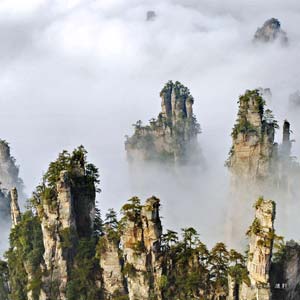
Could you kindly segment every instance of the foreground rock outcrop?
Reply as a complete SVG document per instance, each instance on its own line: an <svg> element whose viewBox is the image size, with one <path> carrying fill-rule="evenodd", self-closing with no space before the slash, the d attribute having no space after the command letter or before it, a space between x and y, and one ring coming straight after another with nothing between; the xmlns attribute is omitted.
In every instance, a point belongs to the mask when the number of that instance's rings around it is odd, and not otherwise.
<svg viewBox="0 0 300 300"><path fill-rule="evenodd" d="M193 113L193 106L194 100L187 88L178 82L169 81L162 90L160 94L162 100L161 104L162 110L157 119L151 119L149 125L143 126L141 121L138 121L135 126L135 131L133 136L127 138L125 145L129 162L133 163L138 162L153 161L151 162L178 164L201 163L201 154L197 140L197 137L200 132L200 127Z"/></svg>
<svg viewBox="0 0 300 300"><path fill-rule="evenodd" d="M273 42L277 40L283 45L286 45L288 42L288 38L286 32L281 29L281 25L278 19L272 18L265 22L261 28L258 28L254 36L254 40L255 42L268 43Z"/></svg>
<svg viewBox="0 0 300 300"><path fill-rule="evenodd" d="M250 282L250 286L243 284L241 294L241 299L246 300L255 298L259 300L271 300L270 272L272 252L275 233L274 229L275 211L275 203L272 201L266 201L261 198L256 202L255 206L256 210L255 219L248 232L249 240L249 249L247 267L249 274Z"/></svg>

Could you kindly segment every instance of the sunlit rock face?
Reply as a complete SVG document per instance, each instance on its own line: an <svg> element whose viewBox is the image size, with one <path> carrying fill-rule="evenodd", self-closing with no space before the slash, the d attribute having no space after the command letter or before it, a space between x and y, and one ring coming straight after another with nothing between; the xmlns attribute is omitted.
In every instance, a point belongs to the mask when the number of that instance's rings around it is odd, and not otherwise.
<svg viewBox="0 0 300 300"><path fill-rule="evenodd" d="M239 98L239 108L237 120L232 132L232 137L233 141L227 165L232 175L232 185L233 189L238 189L242 186L244 187L251 186L252 190L254 186L259 192L263 192L264 184L270 180L270 174L275 175L272 179L276 181L276 174L273 170L277 167L275 163L277 156L277 146L274 142L275 130L278 126L270 110L265 110L265 102L258 90L248 91Z"/></svg>
<svg viewBox="0 0 300 300"><path fill-rule="evenodd" d="M151 119L149 125L143 126L140 120L135 125L135 130L133 136L127 138L125 145L128 159L130 163L139 162L149 162L149 161L161 163L178 164L201 163L201 152L197 141L197 137L200 132L200 127L193 113L193 106L194 100L187 88L178 82L169 81L164 87L160 93L161 99L161 106L162 110L156 119Z"/></svg>
<svg viewBox="0 0 300 300"><path fill-rule="evenodd" d="M47 274L43 279L42 299L48 299L54 296L61 300L66 299L66 287L69 276L68 266L70 263L69 259L73 256L70 247L66 247L65 243L72 243L72 241L65 241L72 232L76 232L76 227L75 218L71 188L70 179L67 172L63 171L60 175L60 179L57 185L57 200L52 204L46 199L44 199L39 207L39 214L41 221L45 251L43 256L44 258L44 273ZM59 286L55 295L51 293L52 281L59 282Z"/></svg>
<svg viewBox="0 0 300 300"><path fill-rule="evenodd" d="M125 280L122 269L123 265L122 262L123 260L121 256L120 249L120 239L117 233L111 234L108 229L108 233L101 237L101 241L99 249L100 253L100 266L102 271L103 289L104 289L103 293L106 300L112 300L119 295L119 297L127 295L125 284Z"/></svg>
<svg viewBox="0 0 300 300"><path fill-rule="evenodd" d="M123 246L124 264L124 271L128 286L128 294L130 300L147 300L151 299L151 295L155 295L155 299L161 299L161 293L159 285L160 279L162 272L162 265L159 258L160 254L160 241L162 232L162 228L159 216L159 199L152 197L146 201L146 203L139 212L127 211L124 218L124 229L121 237L121 241Z"/></svg>
<svg viewBox="0 0 300 300"><path fill-rule="evenodd" d="M270 271L272 252L274 237L275 233L274 230L275 208L275 203L272 201L267 201L260 198L256 203L255 207L256 209L255 218L247 233L249 237L249 250L247 267L250 280L250 286L244 283L242 287L241 296L241 300L257 299L258 300L271 300Z"/></svg>
<svg viewBox="0 0 300 300"><path fill-rule="evenodd" d="M288 43L288 38L286 32L281 29L281 25L278 19L272 18L271 18L264 23L262 27L258 28L254 36L254 42L267 43L273 42L277 40L282 44L285 45Z"/></svg>

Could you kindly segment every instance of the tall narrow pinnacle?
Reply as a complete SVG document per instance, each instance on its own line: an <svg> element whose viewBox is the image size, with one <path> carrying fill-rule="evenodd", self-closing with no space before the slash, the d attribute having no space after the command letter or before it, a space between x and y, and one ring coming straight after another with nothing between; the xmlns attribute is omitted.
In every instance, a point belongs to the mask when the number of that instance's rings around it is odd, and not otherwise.
<svg viewBox="0 0 300 300"><path fill-rule="evenodd" d="M19 223L21 219L21 215L19 206L18 201L18 193L16 188L13 188L10 192L10 198L11 216L12 226L13 228Z"/></svg>

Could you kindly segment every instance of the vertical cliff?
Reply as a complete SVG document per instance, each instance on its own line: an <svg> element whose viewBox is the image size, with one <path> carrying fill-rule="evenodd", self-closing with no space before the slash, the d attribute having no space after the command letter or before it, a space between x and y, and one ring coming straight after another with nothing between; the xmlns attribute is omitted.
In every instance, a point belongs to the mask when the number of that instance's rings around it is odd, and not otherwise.
<svg viewBox="0 0 300 300"><path fill-rule="evenodd" d="M149 125L143 126L141 121L138 121L135 126L135 130L133 136L127 138L125 145L127 156L130 162L151 161L173 163L200 163L201 159L201 153L197 141L197 136L200 132L200 127L193 113L193 108L194 100L187 88L178 82L169 81L164 87L160 93L161 99L161 106L162 110L156 119L151 119Z"/></svg>
<svg viewBox="0 0 300 300"><path fill-rule="evenodd" d="M16 189L11 190L11 215L13 226L10 237L10 248L7 254L12 291L11 300L25 299L30 300L50 300L55 299L60 300L64 299L73 300L77 299L94 300L100 295L100 276L99 263L95 257L96 245L100 233L100 228L96 228L95 205L96 184L98 183L98 170L91 164L87 163L85 150L81 145L70 154L66 151L62 152L56 161L52 162L44 176L42 182L37 188L32 198L29 202L29 209L20 215Z"/></svg>
<svg viewBox="0 0 300 300"><path fill-rule="evenodd" d="M279 41L282 45L286 45L288 42L288 38L286 32L282 30L281 25L281 24L278 19L272 18L271 18L264 23L262 27L258 28L254 36L254 42L258 43L270 43L275 41Z"/></svg>
<svg viewBox="0 0 300 300"><path fill-rule="evenodd" d="M270 271L272 252L274 238L275 234L274 230L275 208L275 202L264 200L261 198L256 202L255 207L256 211L254 220L247 233L249 238L249 249L247 267L249 273L250 285L243 284L242 288L241 297L242 300L256 299L261 300L271 300Z"/></svg>
<svg viewBox="0 0 300 300"><path fill-rule="evenodd" d="M153 197L147 200L145 205L141 207L139 199L135 197L131 199L129 203L122 207L124 215L122 222L123 229L122 230L121 241L123 246L124 266L124 273L127 281L129 298L131 300L138 300L161 299L161 292L159 288L162 266L159 258L160 254L160 238L162 233L162 229L159 216L159 199Z"/></svg>
<svg viewBox="0 0 300 300"><path fill-rule="evenodd" d="M110 300L114 300L118 297L125 297L127 294L124 274L123 273L123 261L122 250L120 244L120 238L119 225L115 211L111 209L109 213L106 216L104 228L104 234L99 240L97 247L97 252L100 259L100 264L102 276L103 285L103 289L104 299Z"/></svg>
<svg viewBox="0 0 300 300"><path fill-rule="evenodd" d="M41 224L43 235L43 241L45 249L43 256L43 283L41 293L41 299L70 299L74 287L72 281L74 265L80 248L87 245L92 237L93 232L95 207L95 196L96 192L95 183L97 180L97 170L86 162L86 151L82 146L73 151L72 155L66 152L61 153L57 161L51 163L49 169L43 179L43 183L38 187L35 199L35 204Z"/></svg>
<svg viewBox="0 0 300 300"><path fill-rule="evenodd" d="M251 186L255 186L262 189L263 184L267 182L272 172L273 162L276 155L276 147L274 143L274 138L275 130L278 126L270 110L265 110L265 102L257 89L252 91L247 91L244 95L239 98L239 105L238 118L232 132L232 137L233 141L227 164L232 174L233 186Z"/></svg>

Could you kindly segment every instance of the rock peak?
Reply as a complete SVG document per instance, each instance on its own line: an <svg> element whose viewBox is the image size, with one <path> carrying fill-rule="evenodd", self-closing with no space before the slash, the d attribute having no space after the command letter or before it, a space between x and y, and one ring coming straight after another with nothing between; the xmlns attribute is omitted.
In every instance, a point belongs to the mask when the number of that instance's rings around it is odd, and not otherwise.
<svg viewBox="0 0 300 300"><path fill-rule="evenodd" d="M257 42L267 43L272 42L276 40L279 40L281 44L286 45L288 42L288 40L286 32L281 29L281 24L279 20L275 18L271 18L265 22L261 28L258 28L254 36L254 41Z"/></svg>

